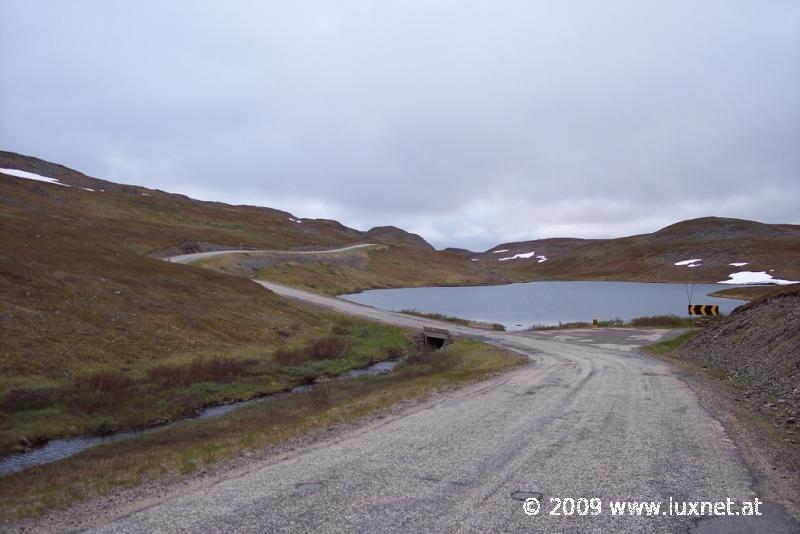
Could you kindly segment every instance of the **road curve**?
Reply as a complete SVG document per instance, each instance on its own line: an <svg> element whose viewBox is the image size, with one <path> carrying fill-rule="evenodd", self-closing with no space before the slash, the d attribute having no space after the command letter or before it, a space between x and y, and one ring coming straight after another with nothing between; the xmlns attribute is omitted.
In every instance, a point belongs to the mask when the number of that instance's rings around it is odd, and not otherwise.
<svg viewBox="0 0 800 534"><path fill-rule="evenodd" d="M337 253L362 248L380 246L376 244L357 244L339 248L313 251L263 250L248 250L244 249L236 250L225 250L184 254L167 257L163 259L168 262L186 264L202 259L215 256L234 254L248 254L271 253L276 253L298 255L313 255Z"/></svg>
<svg viewBox="0 0 800 534"><path fill-rule="evenodd" d="M463 389L413 412L379 421L329 442L296 451L279 459L261 462L211 485L191 487L154 504L141 505L93 526L93 531L112 532L224 531L229 532L486 532L684 532L697 527L697 518L666 516L613 516L608 505L610 500L697 501L752 500L754 484L735 447L720 424L701 407L694 393L667 364L639 353L635 346L658 339L662 332L623 329L522 334L481 331L448 324L449 330L529 355L532 365ZM408 317L267 282L258 283L282 295L345 313L404 326L442 325L432 320ZM792 532L795 527L781 519L781 511L764 504L768 517L704 520L699 522L699 532ZM600 515L550 515L551 498L601 498ZM526 516L520 499L528 495L538 496L542 504L539 516Z"/></svg>

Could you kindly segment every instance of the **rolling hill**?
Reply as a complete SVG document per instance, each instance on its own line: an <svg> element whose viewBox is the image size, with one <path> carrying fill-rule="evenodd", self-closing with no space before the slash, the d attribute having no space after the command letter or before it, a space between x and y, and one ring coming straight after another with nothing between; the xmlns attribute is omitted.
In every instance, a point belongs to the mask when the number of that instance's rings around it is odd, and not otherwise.
<svg viewBox="0 0 800 534"><path fill-rule="evenodd" d="M157 258L190 251L244 248L286 250L321 249L368 242L386 245L368 254L356 270L364 276L364 285L347 283L349 291L372 285L433 284L497 283L507 279L450 253L437 252L421 238L395 228L379 228L364 233L330 220L301 218L270 208L199 201L182 195L97 179L57 164L7 151L0 156L0 201L0 323L4 351L0 369L4 378L35 373L70 373L89 364L99 364L119 358L155 360L176 353L212 347L229 350L243 344L281 345L280 331L315 327L317 313L286 301L242 279L204 269L170 264ZM53 179L54 183L13 175L26 173Z"/></svg>
<svg viewBox="0 0 800 534"><path fill-rule="evenodd" d="M730 274L743 271L764 272L776 279L800 280L800 225L770 224L731 218L707 217L679 222L652 233L612 239L594 240L560 238L502 244L475 256L476 261L518 280L618 280L652 282L684 282L688 281L712 283L729 279ZM693 259L703 260L693 264L675 265Z"/></svg>

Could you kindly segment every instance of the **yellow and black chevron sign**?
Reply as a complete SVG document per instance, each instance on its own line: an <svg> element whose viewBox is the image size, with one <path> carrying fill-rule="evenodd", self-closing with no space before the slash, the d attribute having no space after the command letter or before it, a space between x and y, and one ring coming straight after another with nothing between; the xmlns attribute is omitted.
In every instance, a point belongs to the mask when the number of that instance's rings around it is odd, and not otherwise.
<svg viewBox="0 0 800 534"><path fill-rule="evenodd" d="M704 316L718 316L718 305L689 305L688 307L689 315Z"/></svg>

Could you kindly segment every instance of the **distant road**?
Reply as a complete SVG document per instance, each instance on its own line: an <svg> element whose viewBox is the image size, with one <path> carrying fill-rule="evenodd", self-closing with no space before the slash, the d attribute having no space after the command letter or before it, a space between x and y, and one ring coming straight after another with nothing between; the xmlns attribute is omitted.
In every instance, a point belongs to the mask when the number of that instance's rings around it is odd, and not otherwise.
<svg viewBox="0 0 800 534"><path fill-rule="evenodd" d="M301 255L312 255L338 253L361 248L379 246L381 246L376 244L358 244L334 249L311 251L264 250L224 250L208 252L193 253L171 256L163 259L168 262L185 264L209 257L233 254L242 254L275 253Z"/></svg>
<svg viewBox="0 0 800 534"><path fill-rule="evenodd" d="M527 355L533 364L513 372L464 388L417 409L376 422L323 443L253 464L211 483L193 483L158 501L146 501L94 526L101 531L148 532L160 531L269 532L684 532L694 528L697 518L668 516L612 516L608 503L613 500L680 501L745 501L756 497L754 480L722 426L699 403L697 396L668 364L637 352L637 346L663 338L665 331L621 329L511 333L483 331L385 311L264 281L258 283L283 296L348 314L407 327L434 325ZM761 506L766 515L758 518L718 518L700 521L702 532L795 532L798 527L771 505ZM553 499L599 498L602 502L601 515L549 515L555 505ZM539 516L525 516L521 499L535 495L542 502Z"/></svg>

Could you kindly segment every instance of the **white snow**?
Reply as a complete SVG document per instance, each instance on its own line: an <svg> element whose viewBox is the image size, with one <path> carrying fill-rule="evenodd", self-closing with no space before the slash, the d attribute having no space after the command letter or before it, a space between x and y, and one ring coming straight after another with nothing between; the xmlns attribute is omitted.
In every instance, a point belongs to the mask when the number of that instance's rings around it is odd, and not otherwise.
<svg viewBox="0 0 800 534"><path fill-rule="evenodd" d="M141 193L142 196L151 196L150 194L146 193Z"/></svg>
<svg viewBox="0 0 800 534"><path fill-rule="evenodd" d="M703 261L702 260L701 258L697 258L695 259L680 261L673 264L676 266L699 267L698 263Z"/></svg>
<svg viewBox="0 0 800 534"><path fill-rule="evenodd" d="M29 172L15 169L10 169L0 168L0 172L17 177L40 181L62 186L67 187L71 187L70 185L61 183L56 179L39 175L34 173Z"/></svg>
<svg viewBox="0 0 800 534"><path fill-rule="evenodd" d="M291 217L289 217L287 218L291 221L299 224L302 223L302 220L298 219L295 219Z"/></svg>
<svg viewBox="0 0 800 534"><path fill-rule="evenodd" d="M500 250L496 250L491 253L496 254L505 252L507 252L510 250L506 249L502 249Z"/></svg>
<svg viewBox="0 0 800 534"><path fill-rule="evenodd" d="M750 284L768 284L785 285L799 283L798 281L790 281L779 279L775 279L765 271L756 272L752 271L740 271L742 272L731 273L728 280L717 282L723 284L741 284L745 285Z"/></svg>
<svg viewBox="0 0 800 534"><path fill-rule="evenodd" d="M471 261L475 262L479 261L479 258L472 258Z"/></svg>
<svg viewBox="0 0 800 534"><path fill-rule="evenodd" d="M735 262L733 263L729 263L730 266L739 267L745 266L749 264L746 262Z"/></svg>
<svg viewBox="0 0 800 534"><path fill-rule="evenodd" d="M546 256L540 255L541 256L537 256L538 262L538 263L542 263L546 261L547 261L548 258Z"/></svg>
<svg viewBox="0 0 800 534"><path fill-rule="evenodd" d="M521 253L515 254L514 256L503 258L501 258L497 261L504 261L516 259L527 259L532 257L535 255L535 251L532 251L528 253Z"/></svg>
<svg viewBox="0 0 800 534"><path fill-rule="evenodd" d="M21 170L0 168L0 173L2 173L18 177L28 179L49 183L65 187L73 187L70 185L61 183L56 179ZM90 188L80 187L78 188L80 189L92 192L96 191Z"/></svg>

